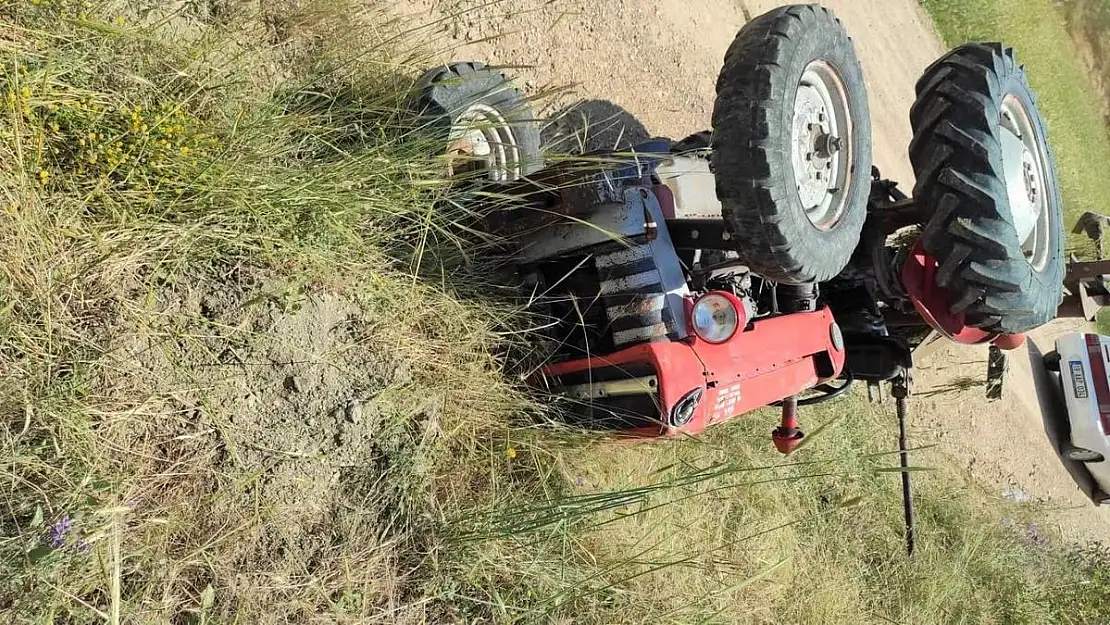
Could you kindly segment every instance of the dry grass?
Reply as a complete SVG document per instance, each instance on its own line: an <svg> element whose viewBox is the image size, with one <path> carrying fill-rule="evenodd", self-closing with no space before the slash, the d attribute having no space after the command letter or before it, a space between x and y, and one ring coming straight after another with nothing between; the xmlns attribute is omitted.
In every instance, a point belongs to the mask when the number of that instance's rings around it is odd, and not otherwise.
<svg viewBox="0 0 1110 625"><path fill-rule="evenodd" d="M234 16L208 27L185 4L174 13L142 12L130 5L99 6L46 1L4 8L3 81L3 217L2 344L5 482L3 608L23 619L170 621L184 618L306 620L321 612L391 621L426 612L417 571L438 547L426 542L438 500L462 499L451 482L483 479L478 468L437 476L441 458L487 457L490 437L529 405L500 375L492 351L509 312L453 297L439 286L413 280L433 246L441 263L459 256L456 236L445 230L456 216L435 199L445 187L425 145L401 116L415 58L388 40L392 26L373 12L357 15L386 29L382 36L338 38L334 16L352 7ZM354 59L380 64L368 73L350 70ZM299 376L306 389L289 390L287 381Z"/></svg>
<svg viewBox="0 0 1110 625"><path fill-rule="evenodd" d="M0 484L0 613L4 622L64 623L825 622L1049 622L1069 613L1051 603L1053 585L1071 580L1047 550L1034 549L998 520L1026 514L1018 508L973 509L974 488L943 472L921 478L921 554L914 563L902 558L898 491L882 414L850 401L807 417L830 425L791 461L775 456L766 442L767 414L720 428L697 440L629 447L540 426L543 410L506 375L508 352L526 323L497 272L478 259L464 227L472 211L440 177L433 141L407 114L404 97L425 61L413 42L424 35L372 5L265 3L260 13L239 13L223 2L158 5L41 0L0 8L0 369Z"/></svg>

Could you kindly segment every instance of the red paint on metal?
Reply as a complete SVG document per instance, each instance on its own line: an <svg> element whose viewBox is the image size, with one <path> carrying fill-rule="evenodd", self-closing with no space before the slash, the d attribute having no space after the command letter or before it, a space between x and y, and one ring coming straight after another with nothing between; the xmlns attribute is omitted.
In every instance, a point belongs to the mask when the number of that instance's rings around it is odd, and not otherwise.
<svg viewBox="0 0 1110 625"><path fill-rule="evenodd" d="M804 434L799 430L790 431L780 428L776 428L772 433L772 441L777 451L785 455L791 454L803 440Z"/></svg>
<svg viewBox="0 0 1110 625"><path fill-rule="evenodd" d="M1102 349L1100 336L1086 333L1085 338L1093 378L1092 383L1098 407L1100 419L1104 433L1110 433L1110 382L1107 377L1107 368Z"/></svg>
<svg viewBox="0 0 1110 625"><path fill-rule="evenodd" d="M1025 334L1021 333L1016 334L999 334L992 342L1002 350L1011 351L1019 348L1025 344L1026 338Z"/></svg>
<svg viewBox="0 0 1110 625"><path fill-rule="evenodd" d="M938 264L935 258L925 252L922 243L918 240L902 268L902 279L904 288L915 308L927 324L953 341L968 344L979 344L989 342L996 339L998 335L965 324L965 316L963 312L953 313L949 311L950 292L936 285L935 280Z"/></svg>
<svg viewBox="0 0 1110 625"><path fill-rule="evenodd" d="M843 369L845 353L832 344L833 316L827 308L814 312L798 313L758 320L722 344L713 344L694 338L685 341L657 342L638 345L607 355L558 363L544 368L544 376L555 377L596 368L633 364L650 364L657 373L660 416L665 422L676 403L687 393L697 388L703 389L704 395L690 421L680 428L663 424L658 428L644 428L623 433L634 436L678 436L698 433L710 425L776 402L836 377ZM827 358L832 368L824 378L818 372L818 357Z"/></svg>
<svg viewBox="0 0 1110 625"><path fill-rule="evenodd" d="M673 191L666 184L652 185L652 189L659 203L664 219L675 219L675 205Z"/></svg>
<svg viewBox="0 0 1110 625"><path fill-rule="evenodd" d="M804 434L798 429L797 408L797 398L792 396L783 400L781 423L772 433L772 441L777 450L784 455L789 455L802 441Z"/></svg>

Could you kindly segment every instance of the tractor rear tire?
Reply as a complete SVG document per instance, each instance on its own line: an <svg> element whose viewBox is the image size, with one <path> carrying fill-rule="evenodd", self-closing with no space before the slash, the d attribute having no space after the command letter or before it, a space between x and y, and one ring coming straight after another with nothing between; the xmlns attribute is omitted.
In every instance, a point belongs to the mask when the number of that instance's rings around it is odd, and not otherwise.
<svg viewBox="0 0 1110 625"><path fill-rule="evenodd" d="M705 130L693 134L673 144L670 151L674 154L697 153L708 151L711 148L712 130Z"/></svg>
<svg viewBox="0 0 1110 625"><path fill-rule="evenodd" d="M453 151L452 145L469 144L472 154L466 154L465 148L459 150L461 156L458 160L469 175L477 175L496 182L507 182L518 179L543 167L539 127L530 106L504 73L478 62L455 62L427 71L416 83L412 108L420 115L425 127L445 143L449 153ZM482 150L473 149L480 142ZM470 142L470 136L481 139ZM489 151L488 156L479 153Z"/></svg>
<svg viewBox="0 0 1110 625"><path fill-rule="evenodd" d="M723 217L742 260L757 274L774 281L795 284L829 280L841 272L857 246L866 214L872 159L869 110L863 73L849 35L830 10L816 5L789 5L766 13L745 24L729 48L717 84L717 95L714 107L711 160Z"/></svg>
<svg viewBox="0 0 1110 625"><path fill-rule="evenodd" d="M917 179L913 195L930 216L922 235L923 246L938 261L937 286L950 291L950 312L965 314L965 324L993 332L1014 333L1029 331L1054 318L1062 296L1064 239L1061 203L1051 149L1023 67L1016 63L1012 50L992 43L961 45L931 65L916 85L917 98L910 115L914 136L908 151ZM1019 221L1027 228L1031 218L1034 225L1029 234L1019 234Z"/></svg>

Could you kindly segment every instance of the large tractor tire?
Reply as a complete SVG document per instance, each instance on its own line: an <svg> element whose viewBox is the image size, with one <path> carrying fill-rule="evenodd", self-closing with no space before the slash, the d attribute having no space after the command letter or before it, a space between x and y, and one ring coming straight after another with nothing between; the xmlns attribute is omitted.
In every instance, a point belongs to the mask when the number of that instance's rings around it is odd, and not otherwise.
<svg viewBox="0 0 1110 625"><path fill-rule="evenodd" d="M789 5L764 14L745 24L728 50L717 84L717 96L713 112L712 155L717 190L725 223L737 244L736 250L754 272L774 281L795 284L832 279L845 267L857 245L866 215L872 160L869 111L863 74L850 37L830 10L814 5Z"/></svg>
<svg viewBox="0 0 1110 625"><path fill-rule="evenodd" d="M992 332L1016 333L1033 329L1054 318L1061 299L1064 274L1062 209L1052 152L1046 140L1046 130L1023 67L1017 64L1011 49L992 43L963 45L930 65L916 85L917 98L910 115L914 136L908 151L917 179L913 195L931 215L921 237L926 250L938 260L937 285L949 291L951 312L965 312L965 323Z"/></svg>
<svg viewBox="0 0 1110 625"><path fill-rule="evenodd" d="M610 101L594 99L580 101L554 114L544 126L541 135L542 143L546 152L551 154L576 156L596 152L626 152L637 146L650 140L651 136L646 127L628 110Z"/></svg>
<svg viewBox="0 0 1110 625"><path fill-rule="evenodd" d="M672 154L707 153L711 148L712 130L704 130L692 134L672 145L670 150Z"/></svg>
<svg viewBox="0 0 1110 625"><path fill-rule="evenodd" d="M476 62L457 62L427 71L416 84L414 107L430 130L445 143L449 173L456 177L483 178L496 182L514 181L543 167L540 140L540 130L530 107L521 94L503 73Z"/></svg>

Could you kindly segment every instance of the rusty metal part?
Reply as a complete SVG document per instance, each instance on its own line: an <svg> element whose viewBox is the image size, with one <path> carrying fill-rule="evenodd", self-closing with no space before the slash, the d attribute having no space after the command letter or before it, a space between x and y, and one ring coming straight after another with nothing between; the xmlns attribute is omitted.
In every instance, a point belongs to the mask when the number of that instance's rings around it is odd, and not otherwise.
<svg viewBox="0 0 1110 625"><path fill-rule="evenodd" d="M564 393L573 398L580 400L656 393L658 389L658 376L647 376L647 377L591 383L565 387Z"/></svg>

